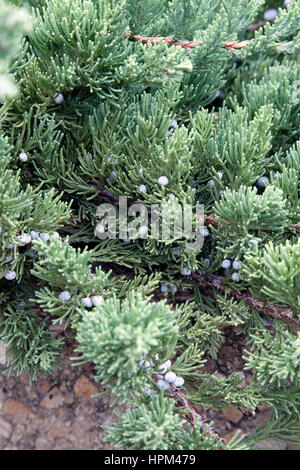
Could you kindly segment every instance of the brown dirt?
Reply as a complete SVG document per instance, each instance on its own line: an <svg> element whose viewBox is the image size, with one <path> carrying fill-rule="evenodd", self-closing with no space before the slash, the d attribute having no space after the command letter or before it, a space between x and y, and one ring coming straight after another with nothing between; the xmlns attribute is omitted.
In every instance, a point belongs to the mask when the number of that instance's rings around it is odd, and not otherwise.
<svg viewBox="0 0 300 470"><path fill-rule="evenodd" d="M3 374L4 366L0 366L0 449L11 450L31 449L36 450L76 450L111 449L110 445L103 441L105 434L103 426L109 424L115 419L111 406L112 398L108 395L90 399L90 395L103 391L101 385L94 382L93 378L94 372L90 364L82 366L72 367L69 357L75 354L70 346L64 356L65 362L61 369L57 369L55 375L44 377L40 376L30 387L27 372L18 377L8 377ZM212 408L206 411L202 410L204 418L214 421L214 426L217 432L228 440L234 435L237 430L247 433L260 423L268 419L270 410L263 405L252 414L246 410L238 408L230 407L223 412ZM245 378L245 384L251 380L251 373L243 371L242 351L245 346L245 338L230 329L226 329L226 342L220 349L217 360L209 359L205 366L205 370L209 372L216 371L225 377L235 371ZM294 446L269 441L263 446L272 446L277 449L292 450Z"/></svg>

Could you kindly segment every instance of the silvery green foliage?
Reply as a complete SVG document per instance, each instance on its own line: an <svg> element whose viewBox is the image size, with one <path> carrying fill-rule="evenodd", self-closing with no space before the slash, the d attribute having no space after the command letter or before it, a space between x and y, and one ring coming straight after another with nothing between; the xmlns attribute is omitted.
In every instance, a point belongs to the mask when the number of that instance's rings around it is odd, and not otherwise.
<svg viewBox="0 0 300 470"><path fill-rule="evenodd" d="M149 367L141 363L141 358L153 358L158 351L167 351L168 346L176 341L178 333L178 327L176 323L176 315L164 301L154 303L144 299L141 295L131 293L128 298L121 303L115 296L105 301L100 305L85 313L79 323L77 330L78 352L82 353L82 358L78 362L94 362L96 371L96 378L103 384L108 384L113 381L112 391L120 398L123 393L128 393L128 387L133 392L141 391L150 379L150 371L157 370L157 365L150 363Z"/></svg>
<svg viewBox="0 0 300 470"><path fill-rule="evenodd" d="M236 440L226 448L253 448L258 439L298 437L295 422L299 420L298 365L298 339L291 329L268 322L256 311L233 299L230 288L255 295L266 302L292 309L295 319L299 316L298 242L294 224L299 223L300 123L299 0L283 9L260 0L217 1L147 0L27 0L32 7L33 24L9 70L20 91L0 108L1 135L0 140L0 339L10 346L9 372L28 370L35 379L38 369L50 373L57 360L62 341L49 335L48 326L59 322L71 327L78 342L79 362L93 361L97 377L118 400L127 400L132 408L108 431L110 440L120 448L191 449L219 449L221 443L205 433L200 421L187 430L183 416L170 398L175 387L195 405L225 407L232 404L254 411L262 402L274 409L269 425L244 441ZM122 195L132 202L143 203L149 212L152 204L163 204L174 214L178 204L205 204L205 215L213 213L218 225L203 227L204 247L194 252L186 250L186 240L124 239L101 240L96 237L97 207L108 200L113 202ZM239 325L248 336L252 348L246 363L256 372L252 383L243 388L237 373L223 379L200 370L208 356L215 358L225 338L224 329ZM1 10L0 46L6 37L4 63L8 64L7 48L21 32L18 25L10 30L6 13L16 11L9 7ZM212 289L199 289L193 273L205 267L205 276L219 279L226 287L226 294L213 297ZM146 44L129 40L141 34L196 42L196 48L172 47L161 41ZM270 8L278 9L277 17L255 33L246 32L246 27ZM150 295L158 287L156 302ZM227 44L239 40L236 49ZM148 234L144 223L139 233Z"/></svg>
<svg viewBox="0 0 300 470"><path fill-rule="evenodd" d="M4 103L5 99L15 95L17 91L17 88L12 79L8 74L7 71L10 59L16 55L18 50L20 47L20 40L23 34L29 31L31 27L31 17L25 7L19 8L14 5L3 0L1 0L0 3L0 103Z"/></svg>
<svg viewBox="0 0 300 470"><path fill-rule="evenodd" d="M162 393L159 395L151 396L147 401L140 406L136 406L132 409L123 414L121 424L114 424L108 428L108 435L106 440L114 443L118 449L155 450L163 449L166 450L218 450L222 448L222 443L212 436L209 436L210 425L203 425L199 420L195 425L194 430L190 425L187 432L184 426L186 421L179 417L176 411L174 400L164 397Z"/></svg>

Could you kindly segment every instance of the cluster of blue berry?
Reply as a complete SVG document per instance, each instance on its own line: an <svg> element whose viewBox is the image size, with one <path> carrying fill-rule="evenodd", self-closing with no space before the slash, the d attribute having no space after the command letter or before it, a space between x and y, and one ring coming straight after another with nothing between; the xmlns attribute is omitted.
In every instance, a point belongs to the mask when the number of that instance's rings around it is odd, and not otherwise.
<svg viewBox="0 0 300 470"><path fill-rule="evenodd" d="M28 233L24 233L18 236L17 239L18 240L16 245L12 243L9 239L6 244L6 248L9 250L14 250L15 246L20 247L31 244L32 240L36 239L38 237L46 241L50 240L50 236L48 233L44 232L39 233L39 232L33 230ZM7 280L14 280L16 277L16 272L12 270L7 272L3 277ZM5 263L10 263L14 259L12 255L4 257L1 261ZM59 236L58 232L54 232L53 236ZM0 235L3 231L2 226L0 228Z"/></svg>
<svg viewBox="0 0 300 470"><path fill-rule="evenodd" d="M172 364L170 360L167 361L159 365L158 368L161 373L156 376L157 380L157 386L159 389L168 390L171 385L177 388L184 386L184 378L180 376L177 376L174 372L170 371ZM139 368L144 367L147 369L154 367L154 361L151 359L147 360L141 360L138 364ZM153 392L153 390L147 387L145 391L147 395L151 395ZM155 360L158 361L158 355L156 355Z"/></svg>

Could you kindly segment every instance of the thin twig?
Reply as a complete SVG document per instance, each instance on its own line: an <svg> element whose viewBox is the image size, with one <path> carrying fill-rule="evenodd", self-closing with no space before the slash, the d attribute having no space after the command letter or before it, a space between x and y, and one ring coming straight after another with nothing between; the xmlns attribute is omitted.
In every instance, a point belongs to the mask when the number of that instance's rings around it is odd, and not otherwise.
<svg viewBox="0 0 300 470"><path fill-rule="evenodd" d="M153 43L161 40L162 41L171 46L180 46L187 49L192 49L199 45L203 46L204 44L202 40L197 41L179 40L175 40L171 37L167 37L157 36L152 37L141 35L137 35L131 36L131 31L127 31L124 36L124 38L134 42L142 41L142 44ZM244 41L225 41L223 45L220 47L230 51L234 49L235 50L243 49L249 45L251 41L249 39ZM276 48L282 46L282 44L276 44Z"/></svg>
<svg viewBox="0 0 300 470"><path fill-rule="evenodd" d="M254 309L260 312L294 326L299 327L300 325L300 318L294 318L292 310L290 309L283 308L270 304L266 306L262 300L251 296L251 295L248 291L240 293L233 288L224 284L225 277L210 274L206 275L203 271L200 270L192 274L192 276L199 287L205 290L208 289L215 289L223 293L228 289L234 298L239 301L244 301L245 304Z"/></svg>
<svg viewBox="0 0 300 470"><path fill-rule="evenodd" d="M161 40L167 44L173 46L180 46L184 48L194 48L198 45L203 46L203 40L198 41L194 41L182 40L174 41L173 38L167 37L156 36L152 37L140 35L131 36L131 31L125 32L124 38L134 42L140 41L144 44L149 42L153 44L155 42ZM241 49L249 45L250 41L246 40L241 42L237 41L226 41L222 47L228 50L235 49Z"/></svg>
<svg viewBox="0 0 300 470"><path fill-rule="evenodd" d="M259 21L258 23L254 23L249 25L246 29L246 31L250 32L259 30L260 28L265 26L266 24L266 22L264 21Z"/></svg>
<svg viewBox="0 0 300 470"><path fill-rule="evenodd" d="M203 419L196 407L188 400L184 391L184 390L176 388L171 383L167 391L173 398L177 407L183 407L187 410L186 417L187 421L194 427L197 421L197 420L201 422L200 429L201 432L205 432L206 437L214 438L221 443L223 450L227 443L227 442L224 438L220 437L218 433L211 427L208 428L209 424L205 419ZM153 375L153 378L156 382L161 376Z"/></svg>

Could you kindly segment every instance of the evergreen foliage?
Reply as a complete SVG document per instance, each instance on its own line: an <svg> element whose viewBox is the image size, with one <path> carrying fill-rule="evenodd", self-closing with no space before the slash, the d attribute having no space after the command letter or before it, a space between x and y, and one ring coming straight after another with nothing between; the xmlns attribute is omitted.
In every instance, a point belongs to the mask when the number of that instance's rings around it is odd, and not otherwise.
<svg viewBox="0 0 300 470"><path fill-rule="evenodd" d="M261 17L268 7L279 7L279 3L260 0L171 0L28 0L11 5L0 1L0 149L0 340L8 347L7 372L19 374L27 369L34 381L39 371L52 374L65 340L51 337L49 326L62 322L67 336L76 341L78 356L73 365L93 361L97 380L120 402L128 402L129 408L107 431L107 439L119 449L254 449L259 441L266 438L299 442L300 399L299 390L300 342L296 326L300 324L299 264L300 110L300 0L293 0L287 8L279 8L277 17L253 33L246 28ZM155 203L172 215L185 205L204 205L204 246L189 250L186 237L145 236L135 239L121 235L122 227L116 227L116 238L99 237L99 205L109 202L118 212L118 198L126 196L129 204L144 205L144 221ZM247 437L235 436L228 444L219 438L210 425L193 415L195 405L223 409L230 404L254 411L263 402L273 410L270 420ZM253 381L243 388L238 373L224 378L202 371L208 357L216 358L225 339L224 328L239 326L248 337L249 351L245 353L245 368L254 371ZM196 272L202 272L205 284L197 284ZM269 324L264 315L269 313L279 319ZM190 225L195 229L198 220L194 215ZM128 220L134 224L134 210ZM141 215L138 228L144 228Z"/></svg>

